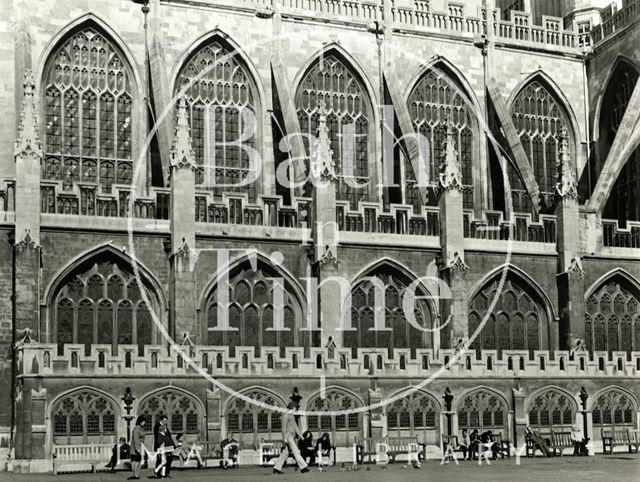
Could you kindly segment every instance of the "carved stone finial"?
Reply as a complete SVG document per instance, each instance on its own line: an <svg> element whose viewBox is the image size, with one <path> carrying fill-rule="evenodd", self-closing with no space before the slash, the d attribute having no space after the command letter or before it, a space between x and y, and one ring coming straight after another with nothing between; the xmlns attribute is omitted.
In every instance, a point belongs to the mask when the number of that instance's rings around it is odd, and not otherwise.
<svg viewBox="0 0 640 482"><path fill-rule="evenodd" d="M558 154L558 158L556 162L557 175L556 190L556 195L561 198L577 200L578 196L577 185L573 174L573 170L571 162L569 142L567 129L563 126L560 132L560 148Z"/></svg>
<svg viewBox="0 0 640 482"><path fill-rule="evenodd" d="M326 123L326 115L327 111L324 101L320 101L320 109L318 132L318 137L313 144L312 148L311 165L311 174L316 179L332 181L336 181L337 179L331 146Z"/></svg>
<svg viewBox="0 0 640 482"><path fill-rule="evenodd" d="M448 190L455 189L462 190L463 186L461 173L458 158L458 154L455 148L454 133L454 126L449 115L446 125L446 138L443 145L444 151L440 166L439 182L442 190Z"/></svg>
<svg viewBox="0 0 640 482"><path fill-rule="evenodd" d="M448 262L447 267L448 268L455 271L455 270L466 271L470 268L465 262L461 255L457 252L455 252L452 259Z"/></svg>
<svg viewBox="0 0 640 482"><path fill-rule="evenodd" d="M196 169L193 150L187 111L187 104L183 95L178 101L177 116L174 138L171 150L171 166L180 169Z"/></svg>
<svg viewBox="0 0 640 482"><path fill-rule="evenodd" d="M27 250L35 250L38 246L31 236L31 232L29 229L25 229L25 234L21 241L20 241L15 244L16 252L21 253Z"/></svg>
<svg viewBox="0 0 640 482"><path fill-rule="evenodd" d="M33 154L41 157L41 146L38 133L37 120L37 110L35 104L35 85L31 70L26 70L24 80L23 101L14 153L15 157L22 155Z"/></svg>

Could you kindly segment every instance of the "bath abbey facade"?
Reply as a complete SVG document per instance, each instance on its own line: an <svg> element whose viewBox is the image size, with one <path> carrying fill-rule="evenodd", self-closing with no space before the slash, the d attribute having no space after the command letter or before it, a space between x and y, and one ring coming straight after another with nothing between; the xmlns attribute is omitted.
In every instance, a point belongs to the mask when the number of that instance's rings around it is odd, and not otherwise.
<svg viewBox="0 0 640 482"><path fill-rule="evenodd" d="M0 95L0 451L3 470L45 471L73 447L110 446L120 437L128 437L138 414L152 422L165 413L172 431L194 441L217 442L233 432L248 455L264 440L281 437L281 411L296 386L302 396L303 424L315 433L328 431L340 454L363 436L416 436L432 455L439 452L443 433L488 428L521 446L527 425L545 434L579 425L600 452L602 430L640 427L640 0L579 0L175 0L127 1L4 0Z"/></svg>

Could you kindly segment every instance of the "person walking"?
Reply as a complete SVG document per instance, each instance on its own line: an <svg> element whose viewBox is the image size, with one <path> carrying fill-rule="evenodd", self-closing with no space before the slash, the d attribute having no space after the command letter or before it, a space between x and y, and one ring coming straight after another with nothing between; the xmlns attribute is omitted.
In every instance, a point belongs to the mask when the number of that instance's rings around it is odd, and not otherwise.
<svg viewBox="0 0 640 482"><path fill-rule="evenodd" d="M279 457L275 462L273 472L275 474L282 474L282 468L287 459L290 452L294 456L301 474L309 471L307 464L301 455L296 442L295 436L302 438L302 434L294 416L293 412L298 409L298 405L292 399L287 406L288 411L284 415L282 423L285 447L283 447Z"/></svg>
<svg viewBox="0 0 640 482"><path fill-rule="evenodd" d="M172 463L173 455L172 453L176 445L170 432L168 426L168 417L165 415L161 415L159 420L154 427L154 451L156 451L156 465L154 472L157 478L170 477L170 472Z"/></svg>
<svg viewBox="0 0 640 482"><path fill-rule="evenodd" d="M140 479L140 468L144 452L145 429L144 428L146 424L145 416L141 415L136 418L136 423L132 432L130 451L130 457L133 475L128 479L130 480Z"/></svg>

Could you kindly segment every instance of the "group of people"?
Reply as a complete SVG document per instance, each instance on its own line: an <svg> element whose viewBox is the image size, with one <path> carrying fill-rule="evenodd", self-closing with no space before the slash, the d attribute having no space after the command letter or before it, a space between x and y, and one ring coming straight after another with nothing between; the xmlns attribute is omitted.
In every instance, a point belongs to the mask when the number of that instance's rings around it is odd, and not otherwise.
<svg viewBox="0 0 640 482"><path fill-rule="evenodd" d="M493 432L488 430L481 433L476 429L472 430L470 435L466 429L463 429L459 445L454 449L462 451L464 460L472 460L476 459L481 455L486 458L497 459L503 449L499 442L493 440Z"/></svg>

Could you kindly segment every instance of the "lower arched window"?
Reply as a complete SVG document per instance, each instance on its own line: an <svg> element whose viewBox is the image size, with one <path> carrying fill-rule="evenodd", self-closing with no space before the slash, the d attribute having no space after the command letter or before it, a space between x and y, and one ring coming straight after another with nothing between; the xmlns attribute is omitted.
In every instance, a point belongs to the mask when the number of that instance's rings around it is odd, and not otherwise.
<svg viewBox="0 0 640 482"><path fill-rule="evenodd" d="M61 444L69 444L76 443L81 444L106 442L111 441L116 434L116 418L117 408L111 400L98 392L90 389L81 389L66 395L55 402L51 411L53 423L53 431L54 443Z"/></svg>
<svg viewBox="0 0 640 482"><path fill-rule="evenodd" d="M201 432L203 415L198 403L192 396L178 390L172 389L164 389L145 398L141 403L138 409L138 414L146 416L147 428L149 432L164 414L168 417L168 425L171 431L176 435L180 433L186 434L190 434L192 439L196 439Z"/></svg>
<svg viewBox="0 0 640 482"><path fill-rule="evenodd" d="M241 394L261 404L255 404L240 398L234 398L229 402L226 412L226 435L235 434L234 438L243 446L251 446L258 447L261 439L281 438L282 422L281 412L269 407L284 408L284 402L278 397L263 390L251 390Z"/></svg>
<svg viewBox="0 0 640 482"><path fill-rule="evenodd" d="M437 443L438 435L436 432L439 426L439 411L438 404L433 397L421 391L416 391L396 400L388 405L386 409L387 426L389 433L395 436L412 436L419 435L421 439L427 443Z"/></svg>
<svg viewBox="0 0 640 482"><path fill-rule="evenodd" d="M530 403L528 412L529 418L529 425L535 429L545 433L553 431L571 431L571 427L574 422L575 414L577 407L576 403L568 395L556 390L548 390L536 396Z"/></svg>
<svg viewBox="0 0 640 482"><path fill-rule="evenodd" d="M359 408L363 405L357 399L348 393L339 389L327 389L323 398L320 394L312 398L307 405L307 412L334 412L323 415L307 415L307 429L315 433L320 432L325 432L329 433L335 446L351 446L352 444L360 434L361 428L361 412L352 412L351 410Z"/></svg>
<svg viewBox="0 0 640 482"><path fill-rule="evenodd" d="M597 396L594 400L592 407L592 421L596 435L600 435L600 429L635 428L635 416L637 409L635 402L629 395L620 390L614 388L606 391Z"/></svg>
<svg viewBox="0 0 640 482"><path fill-rule="evenodd" d="M505 435L508 427L508 419L507 421L508 409L506 403L500 396L487 390L481 389L473 392L465 396L459 401L457 410L459 430L467 429L469 431L476 429L480 432L490 430L496 433L501 432Z"/></svg>

